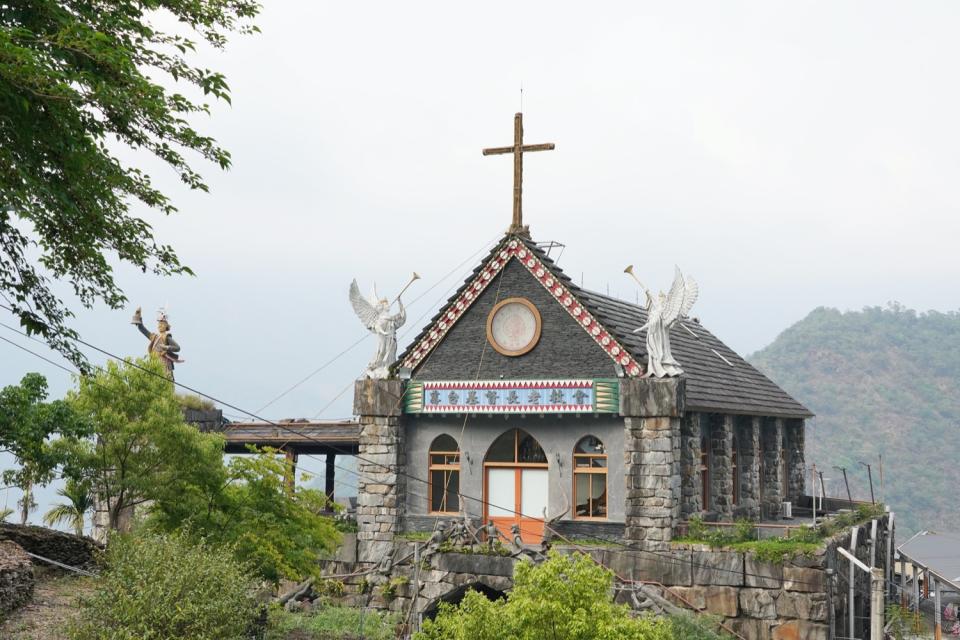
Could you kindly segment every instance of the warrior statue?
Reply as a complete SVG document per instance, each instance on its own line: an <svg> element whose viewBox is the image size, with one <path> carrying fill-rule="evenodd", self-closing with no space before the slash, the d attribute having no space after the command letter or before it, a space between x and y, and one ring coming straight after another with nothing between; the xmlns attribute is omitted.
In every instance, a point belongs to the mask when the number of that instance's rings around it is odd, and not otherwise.
<svg viewBox="0 0 960 640"><path fill-rule="evenodd" d="M367 367L364 376L373 379L384 379L389 377L389 367L397 358L397 329L405 323L406 317L405 309L399 297L413 281L420 278L415 272L414 277L395 299L399 306L398 314L391 314L391 303L386 299L378 299L376 293L368 300L360 292L355 278L351 283L349 293L351 305L365 327L378 338L377 350Z"/></svg>
<svg viewBox="0 0 960 640"><path fill-rule="evenodd" d="M157 321L157 333L151 332L143 325L141 308L137 307L132 322L144 336L148 338L149 342L147 351L149 355L159 358L172 381L174 375L174 364L184 362L179 357L180 346L172 337L168 317L164 308L159 311Z"/></svg>
<svg viewBox="0 0 960 640"><path fill-rule="evenodd" d="M634 334L646 330L646 346L648 358L647 377L670 377L682 375L683 371L672 355L670 341L670 331L680 318L686 316L698 297L699 287L691 277L684 277L677 267L674 280L668 295L661 292L656 297L637 279L646 294L646 302L647 322L642 327L635 329ZM633 276L632 265L624 271Z"/></svg>

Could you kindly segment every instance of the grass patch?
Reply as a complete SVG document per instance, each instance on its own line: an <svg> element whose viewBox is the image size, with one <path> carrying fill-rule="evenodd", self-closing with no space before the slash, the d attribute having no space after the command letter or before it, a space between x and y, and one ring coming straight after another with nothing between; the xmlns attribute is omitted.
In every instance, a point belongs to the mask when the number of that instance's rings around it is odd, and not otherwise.
<svg viewBox="0 0 960 640"><path fill-rule="evenodd" d="M736 551L754 553L759 559L769 562L780 563L799 555L813 555L822 545L826 539L855 525L862 524L884 514L883 504L875 505L859 505L856 510L838 515L823 521L817 527L801 526L791 531L789 537L779 537L756 540L756 523L749 520L738 520L734 527L711 527L696 516L689 519L687 536L674 538L673 543L704 544L714 548L726 548Z"/></svg>
<svg viewBox="0 0 960 640"><path fill-rule="evenodd" d="M431 532L406 532L404 533L399 533L396 537L402 540L414 542L424 542L428 540L431 536Z"/></svg>
<svg viewBox="0 0 960 640"><path fill-rule="evenodd" d="M392 640L395 636L395 628L399 621L398 614L381 612L356 608L335 606L327 606L310 613L293 613L280 608L270 610L266 640L286 640L291 637L300 640L354 640L362 637L366 640Z"/></svg>

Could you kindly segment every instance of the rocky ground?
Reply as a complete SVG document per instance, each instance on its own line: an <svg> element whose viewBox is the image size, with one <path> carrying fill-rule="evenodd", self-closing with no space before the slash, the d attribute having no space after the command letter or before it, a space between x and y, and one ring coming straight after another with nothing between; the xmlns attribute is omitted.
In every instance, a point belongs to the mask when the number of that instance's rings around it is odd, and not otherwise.
<svg viewBox="0 0 960 640"><path fill-rule="evenodd" d="M62 630L64 623L76 615L76 605L78 597L89 593L92 588L91 579L64 572L39 567L35 569L37 580L33 597L29 603L14 612L6 619L0 622L0 638L7 640L66 640Z"/></svg>

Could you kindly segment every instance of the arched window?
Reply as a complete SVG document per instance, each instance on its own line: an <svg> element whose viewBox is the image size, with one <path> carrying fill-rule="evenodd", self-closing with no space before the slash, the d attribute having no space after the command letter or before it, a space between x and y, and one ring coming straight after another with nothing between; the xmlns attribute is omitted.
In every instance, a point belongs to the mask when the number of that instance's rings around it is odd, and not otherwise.
<svg viewBox="0 0 960 640"><path fill-rule="evenodd" d="M444 434L436 438L431 445L429 453L429 504L431 513L459 513L459 505L460 454L456 440L451 436Z"/></svg>
<svg viewBox="0 0 960 640"><path fill-rule="evenodd" d="M734 505L739 504L740 488L740 481L738 465L738 456L739 442L736 434L734 434L732 439L731 454L732 493L732 501Z"/></svg>
<svg viewBox="0 0 960 640"><path fill-rule="evenodd" d="M546 456L541 446L531 435L522 430L514 429L504 433L496 439L489 449L484 463L500 463L547 464Z"/></svg>
<svg viewBox="0 0 960 640"><path fill-rule="evenodd" d="M603 443L597 438L593 436L586 436L579 441L574 449L573 462L575 518L580 519L607 519L607 457Z"/></svg>

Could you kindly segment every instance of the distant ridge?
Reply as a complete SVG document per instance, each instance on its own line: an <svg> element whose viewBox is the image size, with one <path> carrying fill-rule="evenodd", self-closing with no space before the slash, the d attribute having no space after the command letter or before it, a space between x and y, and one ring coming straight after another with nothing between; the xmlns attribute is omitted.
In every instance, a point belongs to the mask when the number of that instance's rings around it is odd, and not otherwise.
<svg viewBox="0 0 960 640"><path fill-rule="evenodd" d="M897 514L899 540L907 539L902 534L923 529L960 532L960 313L916 312L895 304L843 313L835 309L819 308L780 334L772 344L749 357L749 361L817 414L807 428L806 461L823 469L829 495L845 495L841 475L832 466L846 466L854 498L869 499L867 471L858 461L872 463L877 500L881 498L878 453L883 455L885 500Z"/></svg>

